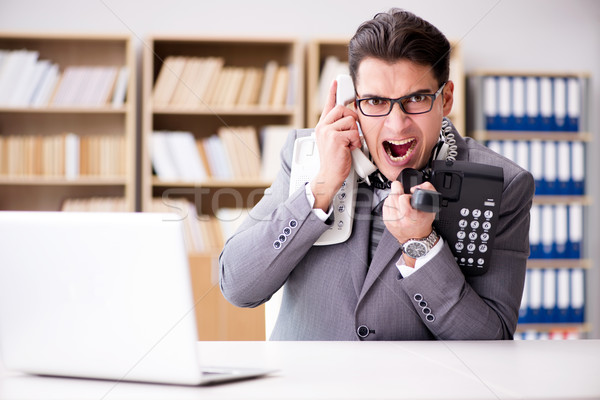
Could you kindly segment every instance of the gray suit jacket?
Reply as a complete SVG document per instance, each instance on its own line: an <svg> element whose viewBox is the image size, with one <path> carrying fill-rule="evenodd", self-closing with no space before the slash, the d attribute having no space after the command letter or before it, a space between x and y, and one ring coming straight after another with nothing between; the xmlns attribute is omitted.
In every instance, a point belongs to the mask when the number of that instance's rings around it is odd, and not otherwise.
<svg viewBox="0 0 600 400"><path fill-rule="evenodd" d="M223 294L232 303L241 307L255 307L269 300L276 291L285 284L280 312L271 339L276 340L414 340L437 339L511 339L516 327L529 250L529 212L534 191L533 179L530 173L470 138L463 139L455 132L458 148L458 159L498 166L504 169L504 187L496 239L488 272L481 276L464 278L446 242L439 254L404 280L395 265L401 254L399 243L386 229L370 264L368 258L372 189L360 185L352 235L345 243L327 246L312 245L329 226L314 216L302 188L288 197L291 158L294 141L298 137L309 134L310 129L291 132L282 152L282 167L276 179L239 229L227 242L220 257L220 283ZM281 236L280 245L273 245Z"/></svg>

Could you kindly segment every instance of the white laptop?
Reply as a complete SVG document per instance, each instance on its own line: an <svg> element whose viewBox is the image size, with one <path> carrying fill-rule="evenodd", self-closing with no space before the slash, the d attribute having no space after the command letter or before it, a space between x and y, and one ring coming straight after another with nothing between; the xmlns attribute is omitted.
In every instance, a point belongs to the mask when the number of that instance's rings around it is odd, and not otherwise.
<svg viewBox="0 0 600 400"><path fill-rule="evenodd" d="M262 376L272 371L264 369L203 368L199 362L195 313L181 218L170 214L132 213L87 213L2 211L0 215L0 355L6 368L33 374L191 385L197 385Z"/></svg>

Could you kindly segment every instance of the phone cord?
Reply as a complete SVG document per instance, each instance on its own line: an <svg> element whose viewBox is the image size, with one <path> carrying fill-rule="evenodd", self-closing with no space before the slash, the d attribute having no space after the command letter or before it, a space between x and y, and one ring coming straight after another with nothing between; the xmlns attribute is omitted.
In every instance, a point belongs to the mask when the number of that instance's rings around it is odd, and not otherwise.
<svg viewBox="0 0 600 400"><path fill-rule="evenodd" d="M446 118L443 118L442 124L442 128L443 134L445 138L446 144L448 144L448 150L446 158L446 161L455 162L458 154L456 142L454 134L452 131L452 128L449 122Z"/></svg>

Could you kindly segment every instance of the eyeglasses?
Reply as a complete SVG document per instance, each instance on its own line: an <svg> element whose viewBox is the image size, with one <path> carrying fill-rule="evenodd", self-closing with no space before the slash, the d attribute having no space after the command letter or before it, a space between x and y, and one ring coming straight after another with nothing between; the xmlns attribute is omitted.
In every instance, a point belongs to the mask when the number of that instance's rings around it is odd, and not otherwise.
<svg viewBox="0 0 600 400"><path fill-rule="evenodd" d="M411 115L428 113L431 110L436 99L442 92L446 83L445 81L434 94L413 94L394 99L379 97L369 97L356 100L359 109L363 115L370 117L379 117L386 116L390 114L395 103L397 103L405 114L411 114Z"/></svg>

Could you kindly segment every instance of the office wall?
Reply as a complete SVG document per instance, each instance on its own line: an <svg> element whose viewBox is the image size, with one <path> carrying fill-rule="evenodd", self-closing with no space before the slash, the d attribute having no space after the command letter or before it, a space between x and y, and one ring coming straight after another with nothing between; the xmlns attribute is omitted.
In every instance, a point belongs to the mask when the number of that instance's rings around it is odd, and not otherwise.
<svg viewBox="0 0 600 400"><path fill-rule="evenodd" d="M20 31L87 32L117 32L131 34L138 38L138 50L144 45L143 40L148 34L165 33L228 36L280 36L308 39L315 37L349 37L362 21L393 6L403 7L416 13L436 25L451 39L461 41L466 72L484 69L511 70L589 71L592 75L592 110L597 110L600 103L600 3L594 0L465 0L394 1L372 0L367 1L309 0L290 2L283 0L147 0L143 1L127 0L0 0L0 30ZM590 209L590 226L594 228L600 221L599 207L600 191L595 171L600 170L596 155L600 148L597 139L591 143L588 161L590 174L587 178L590 192L596 202ZM597 264L588 277L594 289L590 294L590 304L600 304L600 272ZM600 307L596 306L591 319L596 337L600 337ZM600 134L600 113L592 112L591 130L594 136ZM588 243L597 244L600 240L597 229L589 229L591 236ZM590 246L590 258L598 261L599 251Z"/></svg>

